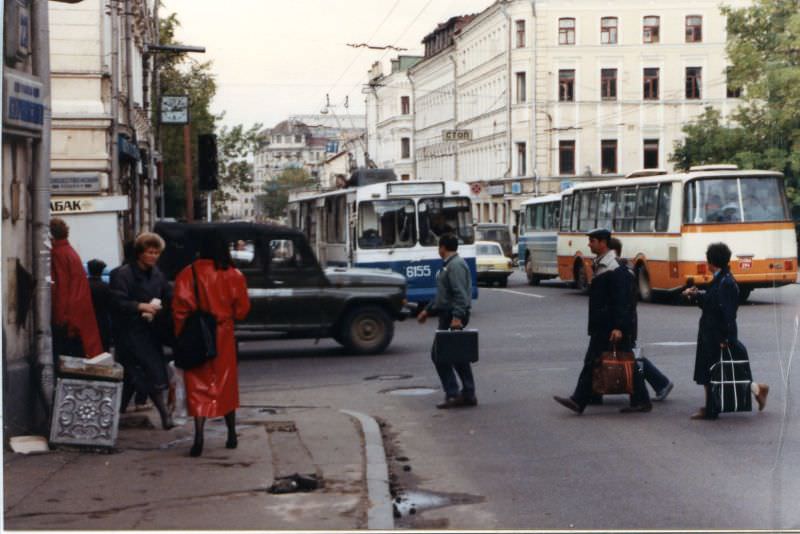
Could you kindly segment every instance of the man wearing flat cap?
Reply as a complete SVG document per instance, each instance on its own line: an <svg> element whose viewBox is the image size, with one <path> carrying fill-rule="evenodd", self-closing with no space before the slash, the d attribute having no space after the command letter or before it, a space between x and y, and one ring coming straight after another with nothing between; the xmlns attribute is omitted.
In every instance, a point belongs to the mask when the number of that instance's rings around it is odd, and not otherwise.
<svg viewBox="0 0 800 534"><path fill-rule="evenodd" d="M632 312L630 304L630 277L625 275L619 267L615 251L609 248L610 231L600 227L588 233L590 251L596 256L593 262L593 275L589 289L589 307L588 330L590 342L574 393L569 397L553 397L557 402L579 414L583 412L593 395L592 388L592 369L602 353L615 344L620 351L627 351L631 350ZM634 373L634 393L631 397L631 405L620 410L624 412L650 412L651 404L640 373Z"/></svg>

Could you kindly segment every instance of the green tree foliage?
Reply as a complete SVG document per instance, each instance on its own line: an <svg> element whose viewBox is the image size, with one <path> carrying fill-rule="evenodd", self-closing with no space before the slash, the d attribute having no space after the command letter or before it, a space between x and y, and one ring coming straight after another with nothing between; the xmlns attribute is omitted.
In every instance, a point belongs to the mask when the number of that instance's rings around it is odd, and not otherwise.
<svg viewBox="0 0 800 534"><path fill-rule="evenodd" d="M264 213L271 219L279 219L285 215L290 190L300 188L312 186L318 183L311 178L306 170L301 168L287 168L273 181L268 182L265 186L266 194L258 196L258 198Z"/></svg>
<svg viewBox="0 0 800 534"><path fill-rule="evenodd" d="M218 179L220 187L214 194L214 217L224 217L227 213L227 204L241 193L248 193L253 191L253 177L254 171L251 156L259 149L260 139L259 133L263 126L257 123L246 130L243 125L237 125L231 128L223 127L219 130L217 143L218 153Z"/></svg>
<svg viewBox="0 0 800 534"><path fill-rule="evenodd" d="M787 194L796 211L800 211L800 190L797 185L800 178L800 0L756 0L751 7L737 9L723 6L722 11L727 18L728 43L727 52L731 62L729 76L730 86L743 88L743 104L731 115L732 122L722 123L719 112L709 109L695 121L683 128L686 138L680 142L676 142L670 159L679 169L687 169L692 165L721 162L737 163L741 168L773 169L783 172L786 177Z"/></svg>

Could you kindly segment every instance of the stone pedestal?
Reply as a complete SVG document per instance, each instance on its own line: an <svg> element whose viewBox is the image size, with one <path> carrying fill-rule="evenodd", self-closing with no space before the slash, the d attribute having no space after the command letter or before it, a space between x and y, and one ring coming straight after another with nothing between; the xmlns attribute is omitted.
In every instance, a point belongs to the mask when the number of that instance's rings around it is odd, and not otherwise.
<svg viewBox="0 0 800 534"><path fill-rule="evenodd" d="M82 359L61 356L59 364L59 376L57 380L50 435L51 444L78 445L96 447L113 447L117 437L122 389L123 368L115 363L110 366L97 366L88 364Z"/></svg>

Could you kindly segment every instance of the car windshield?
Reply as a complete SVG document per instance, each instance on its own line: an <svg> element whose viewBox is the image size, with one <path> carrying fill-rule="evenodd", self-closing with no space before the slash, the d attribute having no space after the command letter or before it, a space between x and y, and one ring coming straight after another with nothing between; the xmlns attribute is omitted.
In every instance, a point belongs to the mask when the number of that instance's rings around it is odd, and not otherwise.
<svg viewBox="0 0 800 534"><path fill-rule="evenodd" d="M396 200L383 200L362 202L359 204L358 243L359 248L364 249L395 248L414 246L416 240L415 215L414 202L409 199L398 199Z"/></svg>
<svg viewBox="0 0 800 534"><path fill-rule="evenodd" d="M502 256L503 254L501 249L499 245L495 244L478 244L476 250L476 254L479 256Z"/></svg>
<svg viewBox="0 0 800 534"><path fill-rule="evenodd" d="M438 246L438 240L444 233L452 233L457 236L461 244L474 244L474 233L472 225L472 218L470 201L466 198L426 198L419 201L420 243L424 246Z"/></svg>
<svg viewBox="0 0 800 534"><path fill-rule="evenodd" d="M780 177L769 176L767 177L750 177L694 180L686 185L684 216L684 223L721 223L779 221L788 220L789 216Z"/></svg>

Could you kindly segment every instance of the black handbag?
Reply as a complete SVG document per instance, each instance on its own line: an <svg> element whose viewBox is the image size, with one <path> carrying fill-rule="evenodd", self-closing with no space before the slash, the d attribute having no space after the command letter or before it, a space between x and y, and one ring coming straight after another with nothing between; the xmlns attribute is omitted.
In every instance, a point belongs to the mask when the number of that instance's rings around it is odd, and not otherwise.
<svg viewBox="0 0 800 534"><path fill-rule="evenodd" d="M435 335L434 344L434 363L444 365L454 365L477 362L479 358L478 337L478 331L473 329L468 330L437 330Z"/></svg>
<svg viewBox="0 0 800 534"><path fill-rule="evenodd" d="M713 414L729 412L752 411L751 387L752 376L746 350L743 345L737 343L734 347L735 357L730 347L720 350L720 360L711 366L710 371L710 396L708 409Z"/></svg>
<svg viewBox="0 0 800 534"><path fill-rule="evenodd" d="M192 271L194 283L194 289L197 309L187 317L182 331L177 337L173 351L175 365L184 370L196 368L213 359L217 356L216 337L216 318L210 313L200 309L200 305L197 278L194 264L192 264Z"/></svg>

